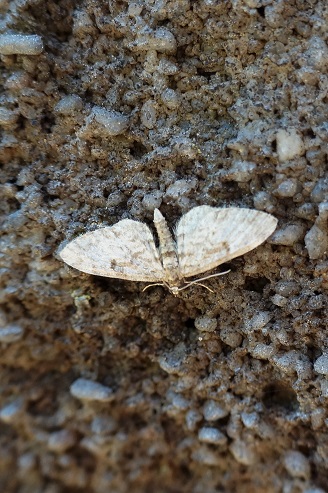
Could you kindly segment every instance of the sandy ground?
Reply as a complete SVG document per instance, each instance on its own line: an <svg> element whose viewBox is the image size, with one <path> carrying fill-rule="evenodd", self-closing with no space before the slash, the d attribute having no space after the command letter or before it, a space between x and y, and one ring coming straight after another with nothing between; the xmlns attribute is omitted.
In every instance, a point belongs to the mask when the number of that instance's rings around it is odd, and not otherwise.
<svg viewBox="0 0 328 493"><path fill-rule="evenodd" d="M327 432L328 370L327 308L328 266L328 184L327 169L328 11L326 1L298 0L155 0L134 2L94 0L0 0L0 187L1 233L0 344L0 491L4 493L322 493L328 490L328 436ZM194 207L203 204L220 207L247 207L274 214L280 224L267 243L221 267L231 273L206 281L212 292L195 285L175 296L159 285L142 291L146 284L87 275L65 265L57 254L62 245L80 234L130 218L152 226L153 210L159 207L173 229L179 217Z"/></svg>

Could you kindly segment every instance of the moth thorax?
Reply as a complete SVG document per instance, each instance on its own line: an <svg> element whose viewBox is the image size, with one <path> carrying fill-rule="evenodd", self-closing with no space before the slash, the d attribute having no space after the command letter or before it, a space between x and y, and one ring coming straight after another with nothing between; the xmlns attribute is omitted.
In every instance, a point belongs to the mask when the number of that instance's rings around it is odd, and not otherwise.
<svg viewBox="0 0 328 493"><path fill-rule="evenodd" d="M158 209L155 209L154 214L154 222L157 232L159 240L159 250L162 264L165 271L166 276L166 280L168 284L175 284L180 280L179 271L179 265L176 250L176 245L165 219Z"/></svg>

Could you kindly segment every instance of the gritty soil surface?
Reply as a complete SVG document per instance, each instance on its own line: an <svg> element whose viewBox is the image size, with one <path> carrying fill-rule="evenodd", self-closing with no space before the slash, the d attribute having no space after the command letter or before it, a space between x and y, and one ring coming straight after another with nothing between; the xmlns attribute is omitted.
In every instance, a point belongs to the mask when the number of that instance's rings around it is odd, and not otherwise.
<svg viewBox="0 0 328 493"><path fill-rule="evenodd" d="M1 234L0 347L0 492L5 493L320 493L328 492L328 346L327 329L328 245L327 102L328 80L328 9L326 0L135 0L0 0L0 188ZM129 218L152 225L153 210L159 207L171 227L191 208L205 204L218 207L246 207L270 213L280 222L270 239L256 249L219 267L230 273L204 282L213 292L195 284L175 297L161 285L144 290L144 283L92 276L66 266L57 254L61 247L78 235Z"/></svg>

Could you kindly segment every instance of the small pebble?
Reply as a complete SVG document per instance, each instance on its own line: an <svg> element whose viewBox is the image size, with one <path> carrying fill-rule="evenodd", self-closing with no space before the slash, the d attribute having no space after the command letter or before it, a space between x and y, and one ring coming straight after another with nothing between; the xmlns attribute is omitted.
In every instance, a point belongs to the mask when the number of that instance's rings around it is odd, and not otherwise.
<svg viewBox="0 0 328 493"><path fill-rule="evenodd" d="M328 64L328 48L326 43L324 39L318 36L314 36L309 39L308 44L309 46L305 53L309 65L313 67L317 70L323 72L327 68Z"/></svg>
<svg viewBox="0 0 328 493"><path fill-rule="evenodd" d="M290 128L286 130L282 129L279 129L276 136L278 160L282 162L290 160L302 155L304 152L304 144L302 138L294 128Z"/></svg>
<svg viewBox="0 0 328 493"><path fill-rule="evenodd" d="M217 326L217 319L208 317L209 316L204 315L196 318L194 324L195 322L195 325L196 329L202 332L213 332L216 330Z"/></svg>
<svg viewBox="0 0 328 493"><path fill-rule="evenodd" d="M251 354L254 358L261 359L265 360L270 359L275 352L275 350L274 346L269 344L259 343L251 350Z"/></svg>
<svg viewBox="0 0 328 493"><path fill-rule="evenodd" d="M192 452L192 459L197 462L198 462L203 465L207 466L216 467L220 466L222 463L222 458L212 450L208 447L204 445L204 446L201 447L197 449Z"/></svg>
<svg viewBox="0 0 328 493"><path fill-rule="evenodd" d="M254 176L257 167L255 163L251 162L243 161L235 161L232 165L226 172L226 176L223 175L224 178L230 180L243 183L244 182L248 182L252 180Z"/></svg>
<svg viewBox="0 0 328 493"><path fill-rule="evenodd" d="M164 104L170 109L175 109L179 107L181 101L179 96L175 90L168 88L161 93L161 98Z"/></svg>
<svg viewBox="0 0 328 493"><path fill-rule="evenodd" d="M275 191L276 195L282 198L286 198L293 197L298 191L300 187L299 186L298 180L297 180L293 178L284 181L279 184Z"/></svg>
<svg viewBox="0 0 328 493"><path fill-rule="evenodd" d="M56 105L54 109L55 112L59 114L66 115L71 115L75 112L82 109L83 105L82 99L77 95L67 95L69 96L64 96Z"/></svg>
<svg viewBox="0 0 328 493"><path fill-rule="evenodd" d="M274 289L275 289L276 293L284 297L288 297L292 295L295 295L299 293L301 288L298 282L291 280L282 280L277 282Z"/></svg>
<svg viewBox="0 0 328 493"><path fill-rule="evenodd" d="M186 196L191 193L192 189L193 191L197 185L197 180L195 179L186 180L184 179L179 179L181 180L177 180L168 187L164 195L167 200L176 201L180 199L182 197Z"/></svg>
<svg viewBox="0 0 328 493"><path fill-rule="evenodd" d="M232 327L222 327L220 331L220 338L224 343L233 348L235 348L239 347L242 342L243 336L242 338L242 334Z"/></svg>
<svg viewBox="0 0 328 493"><path fill-rule="evenodd" d="M190 404L189 400L186 399L186 398L179 394L174 392L169 392L168 398L170 399L173 407L182 411L187 410Z"/></svg>
<svg viewBox="0 0 328 493"><path fill-rule="evenodd" d="M176 151L183 157L184 157L188 159L196 159L199 154L199 150L195 143L194 143L192 139L186 137L178 136L171 140L174 150Z"/></svg>
<svg viewBox="0 0 328 493"><path fill-rule="evenodd" d="M14 124L15 124L18 119L19 115L17 111L16 110L12 110L5 107L0 107L0 125L5 126L10 126Z"/></svg>
<svg viewBox="0 0 328 493"><path fill-rule="evenodd" d="M150 100L149 100L145 102L141 108L140 113L140 118L141 122L146 128L151 129L155 127L156 123L156 105L154 101Z"/></svg>
<svg viewBox="0 0 328 493"><path fill-rule="evenodd" d="M255 412L242 412L241 415L241 419L243 423L246 428L251 429L255 428L259 421L259 415Z"/></svg>
<svg viewBox="0 0 328 493"><path fill-rule="evenodd" d="M161 368L165 371L170 374L178 374L183 373L183 368L184 362L187 357L187 349L184 343L179 343L173 350L166 353L159 357L158 361Z"/></svg>
<svg viewBox="0 0 328 493"><path fill-rule="evenodd" d="M323 379L320 381L321 393L322 397L328 398L328 381L327 379Z"/></svg>
<svg viewBox="0 0 328 493"><path fill-rule="evenodd" d="M14 423L20 418L21 414L24 409L24 402L22 398L18 398L0 410L0 420L6 424L10 424Z"/></svg>
<svg viewBox="0 0 328 493"><path fill-rule="evenodd" d="M203 410L203 415L205 420L210 421L215 421L223 418L229 415L229 411L228 411L217 402L213 400L209 400L204 403Z"/></svg>
<svg viewBox="0 0 328 493"><path fill-rule="evenodd" d="M222 432L215 428L211 427L203 427L199 430L198 437L201 442L213 444L218 445L223 445L227 443L227 438Z"/></svg>
<svg viewBox="0 0 328 493"><path fill-rule="evenodd" d="M276 294L270 298L271 302L277 306L281 307L286 306L287 302L288 304L288 299L283 296L279 295L280 294Z"/></svg>
<svg viewBox="0 0 328 493"><path fill-rule="evenodd" d="M116 136L122 134L127 128L129 124L129 120L128 117L116 111L108 110L104 108L98 107L93 107L92 111L87 120L87 124L94 120L104 128L108 136Z"/></svg>
<svg viewBox="0 0 328 493"><path fill-rule="evenodd" d="M186 414L185 420L186 424L186 425L189 431L194 431L196 428L197 424L201 421L202 421L202 416L198 411L191 409Z"/></svg>
<svg viewBox="0 0 328 493"><path fill-rule="evenodd" d="M256 456L251 446L240 440L236 440L231 444L230 449L230 450L236 461L243 465L249 466L255 463L256 461Z"/></svg>
<svg viewBox="0 0 328 493"><path fill-rule="evenodd" d="M56 432L52 432L49 436L48 441L48 448L52 451L58 453L62 453L73 446L76 442L76 437L75 433L70 430L64 429Z"/></svg>
<svg viewBox="0 0 328 493"><path fill-rule="evenodd" d="M97 416L92 420L91 427L92 432L98 435L105 435L110 433L116 430L117 426L117 422L112 417L108 416Z"/></svg>
<svg viewBox="0 0 328 493"><path fill-rule="evenodd" d="M260 312L255 315L249 320L245 322L244 326L244 330L246 333L250 333L254 331L261 330L268 324L271 319L272 319L273 315L271 312L266 312L262 311L264 312Z"/></svg>
<svg viewBox="0 0 328 493"><path fill-rule="evenodd" d="M307 479L309 479L310 475L310 465L308 459L301 453L297 451L288 451L284 457L284 465L288 473L293 477Z"/></svg>
<svg viewBox="0 0 328 493"><path fill-rule="evenodd" d="M293 374L295 371L295 366L300 356L298 352L293 350L291 351L284 353L286 354L279 355L274 357L273 360L276 366L282 371L287 374Z"/></svg>
<svg viewBox="0 0 328 493"><path fill-rule="evenodd" d="M301 224L289 224L279 229L273 233L269 240L271 244L287 246L292 246L296 243L301 241L303 239L305 230L304 226Z"/></svg>
<svg viewBox="0 0 328 493"><path fill-rule="evenodd" d="M315 362L314 365L314 369L317 373L325 375L328 375L328 354L323 354L325 355L321 355Z"/></svg>
<svg viewBox="0 0 328 493"><path fill-rule="evenodd" d="M7 55L13 55L17 54L28 55L37 55L41 54L44 48L42 39L39 35L17 34L0 34L0 54Z"/></svg>
<svg viewBox="0 0 328 493"><path fill-rule="evenodd" d="M24 329L22 327L12 324L14 325L9 325L0 329L0 343L11 343L15 342L19 340L23 337L24 333Z"/></svg>
<svg viewBox="0 0 328 493"><path fill-rule="evenodd" d="M155 190L152 192L144 195L143 199L142 200L142 204L145 209L149 211L154 211L155 208L159 208L162 202L162 192L158 190Z"/></svg>
<svg viewBox="0 0 328 493"><path fill-rule="evenodd" d="M175 75L179 70L178 66L174 63L167 59L163 58L159 61L158 67L158 71L164 75Z"/></svg>
<svg viewBox="0 0 328 493"><path fill-rule="evenodd" d="M326 177L325 177L318 180L317 181L310 195L310 198L312 202L319 203L323 202L328 195L328 178Z"/></svg>
<svg viewBox="0 0 328 493"><path fill-rule="evenodd" d="M327 231L323 230L315 223L305 236L304 241L306 247L308 251L309 257L312 260L323 258L326 254L328 250L328 236Z"/></svg>
<svg viewBox="0 0 328 493"><path fill-rule="evenodd" d="M110 401L114 399L114 394L112 389L97 382L83 378L79 378L71 385L70 389L70 393L75 397L81 400L88 401L97 401L106 402Z"/></svg>

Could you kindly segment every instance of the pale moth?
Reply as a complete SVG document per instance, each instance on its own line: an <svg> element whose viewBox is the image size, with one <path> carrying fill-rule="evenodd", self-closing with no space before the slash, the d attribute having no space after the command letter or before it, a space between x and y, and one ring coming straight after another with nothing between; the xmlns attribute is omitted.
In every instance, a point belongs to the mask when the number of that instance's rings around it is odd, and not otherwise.
<svg viewBox="0 0 328 493"><path fill-rule="evenodd" d="M192 281L185 280L208 271L236 257L246 253L263 243L275 230L278 220L270 214L250 209L233 207L227 208L219 208L203 205L192 209L181 218L176 227L174 240L164 217L158 209L154 209L154 222L159 241L159 248L156 247L152 232L146 224L130 219L124 219L112 226L100 228L77 237L66 245L59 253L62 260L72 267L89 274L126 280L147 282L167 287L175 296L182 290L205 279L227 273L214 274Z"/></svg>

